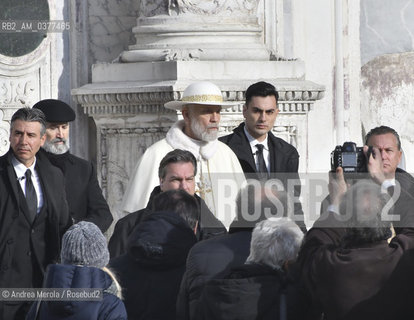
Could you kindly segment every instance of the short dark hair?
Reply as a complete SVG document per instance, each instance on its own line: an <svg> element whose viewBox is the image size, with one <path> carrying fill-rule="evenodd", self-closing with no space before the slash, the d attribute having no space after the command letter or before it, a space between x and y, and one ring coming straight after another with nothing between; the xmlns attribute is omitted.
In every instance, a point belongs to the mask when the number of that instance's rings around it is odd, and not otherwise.
<svg viewBox="0 0 414 320"><path fill-rule="evenodd" d="M198 203L196 199L185 191L180 189L178 190L172 190L166 191L161 193L155 197L153 203L152 208L154 212L159 211L167 211L176 213L187 222L190 228L194 229L199 219L200 212Z"/></svg>
<svg viewBox="0 0 414 320"><path fill-rule="evenodd" d="M251 100L253 96L258 96L262 97L273 96L276 98L276 103L279 99L279 95L276 89L272 84L262 81L260 81L249 86L246 91L245 95L246 101L246 107Z"/></svg>
<svg viewBox="0 0 414 320"><path fill-rule="evenodd" d="M383 210L389 209L388 213L392 213L393 207L388 208L386 205L392 200L387 193L383 193L380 186L372 181L368 180L361 180L351 187L345 194L340 206L340 213L344 216L350 216L346 223L346 233L343 239L343 247L356 247L368 243L372 243L385 240L391 236L390 225L390 221L383 221L381 217Z"/></svg>
<svg viewBox="0 0 414 320"><path fill-rule="evenodd" d="M181 162L186 163L190 162L193 164L194 170L194 177L197 173L197 163L196 159L192 153L188 151L179 149L174 149L176 150L171 151L165 155L163 159L161 160L158 171L158 175L161 179L165 178L166 172L166 168L169 164L173 163L177 163Z"/></svg>
<svg viewBox="0 0 414 320"><path fill-rule="evenodd" d="M371 137L371 136L387 134L390 133L394 135L397 140L398 151L399 150L401 150L401 143L399 135L395 130L390 127L382 125L383 126L376 127L370 130L367 134L365 138L365 144L368 145L368 142Z"/></svg>
<svg viewBox="0 0 414 320"><path fill-rule="evenodd" d="M17 110L13 115L11 119L11 128L12 128L15 121L19 120L27 122L38 122L41 124L41 128L40 135L42 136L45 134L46 130L46 119L44 114L41 110L25 107Z"/></svg>

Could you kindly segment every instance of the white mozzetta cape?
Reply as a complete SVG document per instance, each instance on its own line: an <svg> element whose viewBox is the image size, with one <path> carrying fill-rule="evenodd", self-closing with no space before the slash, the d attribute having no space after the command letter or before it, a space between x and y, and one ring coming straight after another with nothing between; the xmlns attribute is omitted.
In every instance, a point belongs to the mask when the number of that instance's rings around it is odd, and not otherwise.
<svg viewBox="0 0 414 320"><path fill-rule="evenodd" d="M191 139L183 133L184 121L180 120L175 123L170 129L165 138L155 143L148 148L138 162L131 177L123 199L123 210L129 212L133 212L143 208L146 206L153 188L159 185L158 170L159 165L163 157L169 152L175 149L180 149L187 150L193 153L197 160L196 193L205 200L206 203L215 216L222 221L227 228L235 216L235 201L237 193L241 186L245 181L244 173L236 156L228 146L217 140L210 142L205 142Z"/></svg>

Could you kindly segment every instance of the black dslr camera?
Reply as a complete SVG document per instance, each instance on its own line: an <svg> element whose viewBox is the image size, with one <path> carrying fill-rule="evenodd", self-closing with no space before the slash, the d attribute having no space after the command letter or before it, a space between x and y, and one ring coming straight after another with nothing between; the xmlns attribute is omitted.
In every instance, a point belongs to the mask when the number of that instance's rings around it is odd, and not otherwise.
<svg viewBox="0 0 414 320"><path fill-rule="evenodd" d="M354 173L367 172L367 163L366 159L371 155L372 151L372 147L369 147L366 158L362 147L357 147L354 142L346 142L341 146L336 146L335 150L331 152L331 169L334 173L337 167L342 167L344 174Z"/></svg>

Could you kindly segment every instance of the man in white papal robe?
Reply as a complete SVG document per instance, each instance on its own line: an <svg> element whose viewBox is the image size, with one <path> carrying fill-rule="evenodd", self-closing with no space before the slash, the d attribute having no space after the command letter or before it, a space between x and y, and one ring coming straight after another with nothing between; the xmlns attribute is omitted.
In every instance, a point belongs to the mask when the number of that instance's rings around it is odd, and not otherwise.
<svg viewBox="0 0 414 320"><path fill-rule="evenodd" d="M123 210L130 213L146 207L152 190L160 184L157 169L161 160L166 154L174 149L180 149L187 150L193 153L197 160L198 171L196 177L196 193L205 200L206 204L216 217L221 220L227 228L235 217L235 201L238 191L245 181L244 173L236 156L228 146L217 140L221 109L231 107L235 103L223 102L221 91L217 86L209 82L196 82L186 88L180 101L173 101L166 103L164 107L176 110L181 110L183 119L176 122L167 133L166 137L150 146L139 160L131 177L123 201Z"/></svg>

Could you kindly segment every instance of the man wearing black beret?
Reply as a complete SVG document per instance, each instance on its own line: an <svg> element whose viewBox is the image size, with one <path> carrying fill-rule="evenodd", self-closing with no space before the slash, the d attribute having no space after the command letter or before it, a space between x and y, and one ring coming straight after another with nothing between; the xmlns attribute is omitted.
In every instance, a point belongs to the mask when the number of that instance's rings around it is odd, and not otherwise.
<svg viewBox="0 0 414 320"><path fill-rule="evenodd" d="M43 151L54 165L62 170L65 178L65 187L69 209L71 216L75 222L83 220L93 222L104 232L108 229L112 222L113 218L108 205L102 194L102 191L98 183L95 169L91 162L85 160L75 156L69 152L69 122L75 120L76 114L69 105L59 100L51 99L46 99L38 102L32 107L42 110L46 117L47 124L46 135L46 141L42 147Z"/></svg>

